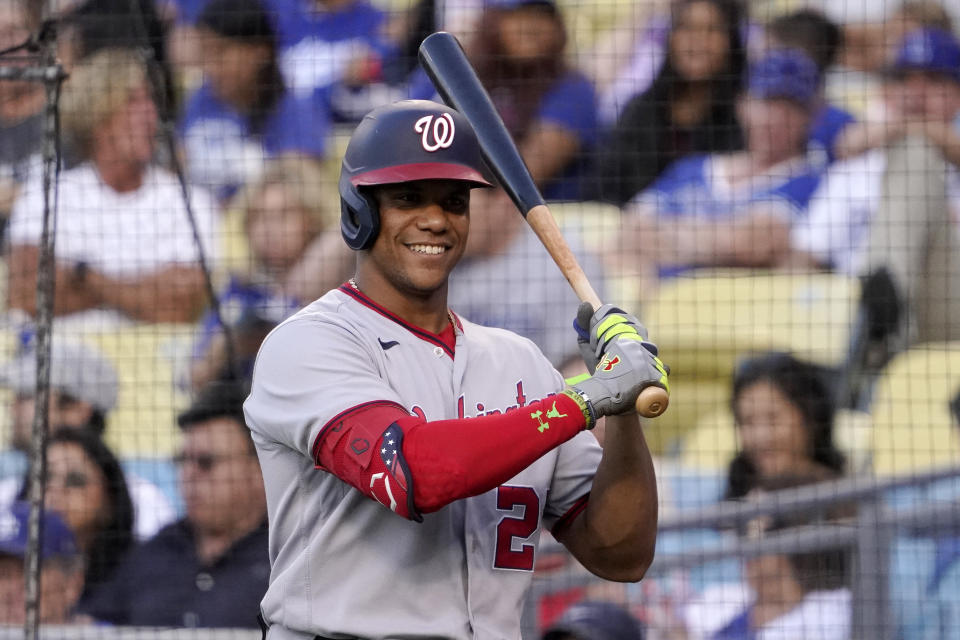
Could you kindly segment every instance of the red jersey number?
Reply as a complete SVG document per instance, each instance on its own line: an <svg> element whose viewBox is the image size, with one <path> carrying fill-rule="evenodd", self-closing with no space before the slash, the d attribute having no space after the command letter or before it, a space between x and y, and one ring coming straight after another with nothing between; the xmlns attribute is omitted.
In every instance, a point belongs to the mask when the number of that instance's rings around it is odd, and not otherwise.
<svg viewBox="0 0 960 640"><path fill-rule="evenodd" d="M534 567L534 544L520 544L519 549L514 551L513 544L514 537L525 540L535 533L539 526L539 496L533 488L520 486L499 486L497 493L497 510L512 512L517 506L521 507L520 515L504 516L497 525L497 535L494 567L501 569L532 571Z"/></svg>

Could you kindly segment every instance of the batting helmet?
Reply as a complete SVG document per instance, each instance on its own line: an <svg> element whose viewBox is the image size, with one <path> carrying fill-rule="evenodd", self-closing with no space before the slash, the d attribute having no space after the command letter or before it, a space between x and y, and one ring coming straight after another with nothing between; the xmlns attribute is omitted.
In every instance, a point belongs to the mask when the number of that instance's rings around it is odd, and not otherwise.
<svg viewBox="0 0 960 640"><path fill-rule="evenodd" d="M341 201L341 232L348 246L355 250L370 248L376 238L380 227L378 206L372 195L363 191L362 187L430 179L464 180L483 187L492 186L475 133L467 120L456 110L435 102L423 100L407 100L380 107L367 114L355 130L348 144L342 164L339 186Z"/></svg>

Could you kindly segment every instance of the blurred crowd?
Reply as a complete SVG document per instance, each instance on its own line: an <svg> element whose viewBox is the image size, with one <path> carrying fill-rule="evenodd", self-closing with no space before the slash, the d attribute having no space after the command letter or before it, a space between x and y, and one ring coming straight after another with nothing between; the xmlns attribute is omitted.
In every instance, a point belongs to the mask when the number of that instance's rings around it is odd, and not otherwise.
<svg viewBox="0 0 960 640"><path fill-rule="evenodd" d="M602 210L606 221L598 231L570 213L561 219L569 242L601 296L614 289L639 315L669 283L710 268L742 268L792 274L830 273L885 285L886 298L863 303L892 313L879 363L912 346L960 339L960 48L953 17L942 2L887 3L885 15L859 18L817 3L728 0L656 0L640 3L585 3L568 0L419 0L404 6L359 0L60 0L43 16L33 1L1 0L0 51L25 42L49 19L67 78L60 96L53 347L47 460L42 619L50 623L251 628L268 578L266 511L259 468L241 407L259 343L277 323L352 275L353 256L340 238L337 178L345 137L369 109L402 98L436 99L436 91L417 63L416 48L426 34L443 29L457 34L546 199ZM846 551L761 556L667 610L607 610L611 602L585 602L550 620L549 638L849 638L850 572ZM833 438L835 413L844 406L825 368L780 352L745 356L728 382L737 447L716 500L752 500L763 493L841 478L852 466ZM0 80L0 214L6 294L3 326L15 348L0 372L0 384L9 394L7 449L28 452L36 395L36 294L45 209L42 159L47 94L39 83ZM507 328L533 339L562 373L578 373L579 354L570 324L578 301L502 190L474 192L468 253L451 278L450 307L476 323ZM108 429L137 429L112 422L123 366L83 339L86 335L164 324L192 326L188 357L172 383L190 400L176 409L179 432L175 488L132 472L103 441ZM0 484L0 624L22 623L27 475L6 473ZM943 637L960 632L960 604L949 593L960 564L960 545L953 539L938 544L923 616L901 615L903 638ZM810 519L761 519L733 535L748 537L815 522ZM839 508L816 521L849 521L853 510Z"/></svg>

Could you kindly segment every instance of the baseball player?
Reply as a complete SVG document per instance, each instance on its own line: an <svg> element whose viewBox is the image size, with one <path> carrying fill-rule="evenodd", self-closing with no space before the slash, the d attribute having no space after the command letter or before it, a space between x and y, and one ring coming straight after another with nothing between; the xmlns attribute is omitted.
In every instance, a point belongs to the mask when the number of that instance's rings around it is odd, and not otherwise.
<svg viewBox="0 0 960 640"><path fill-rule="evenodd" d="M608 307L580 314L583 346L596 372L568 386L533 343L507 331L474 325L447 308L447 281L467 242L471 188L490 186L474 132L460 113L430 101L404 101L374 110L355 128L343 161L340 183L343 237L357 253L356 276L283 322L266 338L259 353L245 410L263 469L269 511L271 579L260 609L268 640L331 638L519 638L522 603L532 577L540 532L545 526L593 573L612 580L638 581L653 558L657 518L657 494L651 459L633 407L640 390L651 384L667 386L666 372L635 318ZM586 430L608 415L604 451Z"/></svg>

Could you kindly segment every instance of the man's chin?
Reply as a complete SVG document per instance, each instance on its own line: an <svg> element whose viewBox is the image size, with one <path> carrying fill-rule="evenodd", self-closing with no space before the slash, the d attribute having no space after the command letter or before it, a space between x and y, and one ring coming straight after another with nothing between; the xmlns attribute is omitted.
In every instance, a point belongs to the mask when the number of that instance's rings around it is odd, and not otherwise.
<svg viewBox="0 0 960 640"><path fill-rule="evenodd" d="M439 283L435 282L412 281L407 283L402 290L406 295L422 299L429 299L445 288L445 281Z"/></svg>

